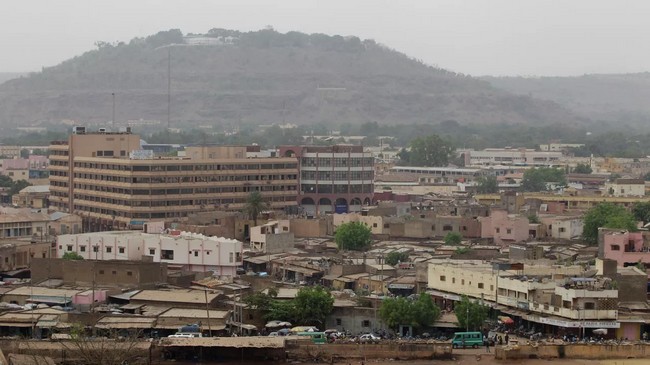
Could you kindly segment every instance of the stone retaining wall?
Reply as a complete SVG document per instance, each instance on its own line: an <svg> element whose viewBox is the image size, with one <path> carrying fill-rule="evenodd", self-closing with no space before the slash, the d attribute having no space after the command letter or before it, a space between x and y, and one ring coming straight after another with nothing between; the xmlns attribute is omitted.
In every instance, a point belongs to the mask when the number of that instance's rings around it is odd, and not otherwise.
<svg viewBox="0 0 650 365"><path fill-rule="evenodd" d="M650 344L629 344L620 345L598 344L569 344L563 345L542 344L538 345L521 345L504 347L498 346L495 350L495 357L500 360L513 359L538 358L556 358L579 359L591 359L595 360L608 359L645 358L650 358Z"/></svg>
<svg viewBox="0 0 650 365"><path fill-rule="evenodd" d="M286 346L287 358L294 360L318 360L327 361L341 359L397 359L401 360L422 359L446 359L451 358L451 345L447 343L392 343L370 344L339 344L335 343L318 345L309 343L287 341Z"/></svg>

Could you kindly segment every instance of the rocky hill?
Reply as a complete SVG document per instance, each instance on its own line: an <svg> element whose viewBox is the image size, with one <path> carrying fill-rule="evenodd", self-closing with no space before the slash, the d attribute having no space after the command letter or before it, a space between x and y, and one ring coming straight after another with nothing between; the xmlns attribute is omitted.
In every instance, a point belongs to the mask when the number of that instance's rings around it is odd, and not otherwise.
<svg viewBox="0 0 650 365"><path fill-rule="evenodd" d="M270 30L244 33L214 28L205 35L184 35L176 29L118 44L97 43L98 48L37 73L0 84L0 124L12 126L70 119L82 122L102 122L112 119L112 93L116 94L116 118L118 122L132 119L167 120L168 66L171 70L171 120L174 125L217 125L286 123L305 124L328 124L377 122L394 124L439 122L452 119L460 123L491 124L504 123L523 124L572 123L585 121L554 102L513 94L493 87L488 82L429 66L372 41L357 38L293 32L283 34Z"/></svg>
<svg viewBox="0 0 650 365"><path fill-rule="evenodd" d="M538 78L516 77L489 77L483 78L497 88L520 95L556 102L582 116L593 120L614 123L623 123L635 126L648 126L650 119L650 72L631 74L597 74L574 77L542 77Z"/></svg>

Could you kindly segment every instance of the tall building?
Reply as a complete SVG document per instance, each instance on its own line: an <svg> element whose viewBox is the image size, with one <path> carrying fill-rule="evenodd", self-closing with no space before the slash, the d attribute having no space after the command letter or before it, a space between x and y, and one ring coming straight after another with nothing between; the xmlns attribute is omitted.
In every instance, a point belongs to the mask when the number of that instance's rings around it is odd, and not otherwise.
<svg viewBox="0 0 650 365"><path fill-rule="evenodd" d="M80 133L70 135L67 141L54 141L50 147L50 205L56 210L78 214L84 218L85 231L95 231L138 227L151 220L175 221L189 214L213 209L226 210L241 210L250 192L259 191L274 210L296 205L298 180L297 162L295 157L277 158L247 158L247 147L196 147L197 151L188 148L186 157L154 157L150 152L140 150L140 137L129 132Z"/></svg>
<svg viewBox="0 0 650 365"><path fill-rule="evenodd" d="M341 213L360 211L362 206L371 204L374 191L374 159L371 153L364 151L362 146L344 145L336 145L334 146L282 146L279 150L279 156L294 156L298 159L300 175L300 191L297 200L306 213L312 215L336 212Z"/></svg>

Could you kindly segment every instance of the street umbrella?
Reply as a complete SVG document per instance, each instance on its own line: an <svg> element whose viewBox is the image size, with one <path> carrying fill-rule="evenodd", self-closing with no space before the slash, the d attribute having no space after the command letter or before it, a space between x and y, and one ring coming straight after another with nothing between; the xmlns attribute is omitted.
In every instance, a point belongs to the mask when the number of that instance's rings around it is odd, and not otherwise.
<svg viewBox="0 0 650 365"><path fill-rule="evenodd" d="M498 318L500 322L507 325L514 324L514 322L512 318L505 316L499 316Z"/></svg>
<svg viewBox="0 0 650 365"><path fill-rule="evenodd" d="M601 329L595 329L591 332L598 335L607 335L608 330L603 328L599 328Z"/></svg>
<svg viewBox="0 0 650 365"><path fill-rule="evenodd" d="M293 325L289 322L283 321L285 322L280 322L277 324L281 327L290 327Z"/></svg>
<svg viewBox="0 0 650 365"><path fill-rule="evenodd" d="M267 328L273 328L282 327L282 324L280 324L284 322L277 321L273 320L275 321L270 321L264 326Z"/></svg>

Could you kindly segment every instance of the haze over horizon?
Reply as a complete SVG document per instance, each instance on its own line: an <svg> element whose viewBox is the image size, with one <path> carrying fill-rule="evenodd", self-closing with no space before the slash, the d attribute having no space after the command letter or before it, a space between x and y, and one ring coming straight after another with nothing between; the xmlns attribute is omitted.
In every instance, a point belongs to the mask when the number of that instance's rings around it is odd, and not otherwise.
<svg viewBox="0 0 650 365"><path fill-rule="evenodd" d="M173 0L112 1L78 0L55 2L44 0L26 0L5 5L5 18L0 23L0 42L3 46L3 56L0 60L0 72L30 72L54 65L92 49L97 41L127 41L177 27L185 33L203 33L212 28L224 28L244 31L261 29L269 25L280 32L295 31L358 36L372 39L426 63L457 72L478 76L563 76L599 73L629 73L650 71L650 24L646 20L646 14L650 13L650 2L639 0L626 1L624 6L616 2L600 0L532 0L528 1L502 0L483 1L479 0L459 1L454 0L393 2L385 0L332 1L300 0L270 1L266 0L222 1L197 0L190 3Z"/></svg>

